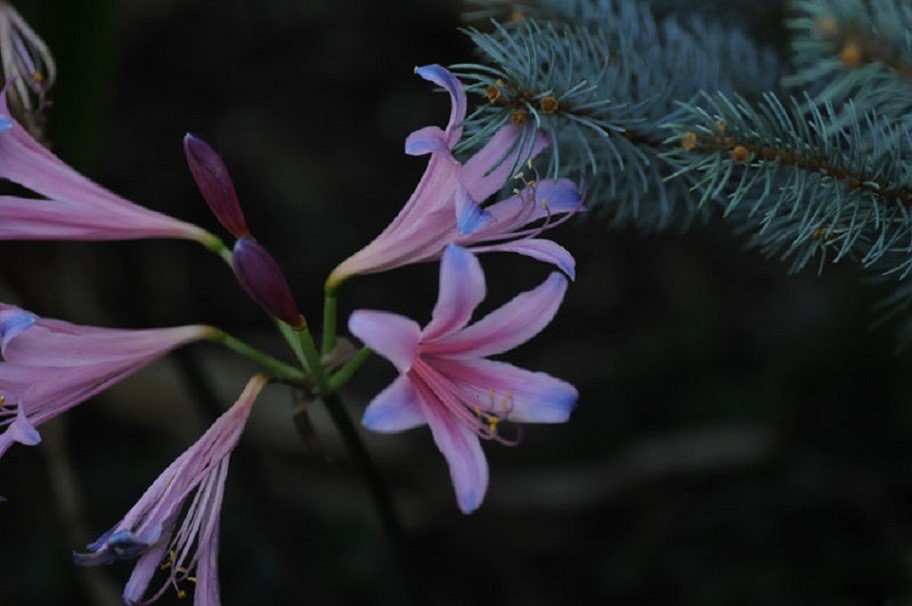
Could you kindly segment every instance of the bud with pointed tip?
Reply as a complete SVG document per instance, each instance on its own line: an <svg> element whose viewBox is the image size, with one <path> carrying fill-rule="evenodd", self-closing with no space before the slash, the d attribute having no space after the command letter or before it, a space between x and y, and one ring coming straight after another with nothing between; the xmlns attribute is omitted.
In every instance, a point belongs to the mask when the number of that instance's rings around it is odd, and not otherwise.
<svg viewBox="0 0 912 606"><path fill-rule="evenodd" d="M203 140L189 133L184 137L184 148L190 170L199 189L217 220L235 237L239 238L250 235L228 170L224 162L217 152Z"/></svg>
<svg viewBox="0 0 912 606"><path fill-rule="evenodd" d="M238 238L233 250L233 265L234 271L242 287L249 296L271 315L276 317L298 330L305 328L306 324L302 315L299 311L287 281L277 263L267 251L250 236Z"/></svg>

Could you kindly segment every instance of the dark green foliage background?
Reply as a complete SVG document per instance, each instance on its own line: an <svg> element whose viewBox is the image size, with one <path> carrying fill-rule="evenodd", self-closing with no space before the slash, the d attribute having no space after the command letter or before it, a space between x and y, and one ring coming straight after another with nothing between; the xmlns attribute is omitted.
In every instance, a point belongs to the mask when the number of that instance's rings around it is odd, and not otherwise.
<svg viewBox="0 0 912 606"><path fill-rule="evenodd" d="M565 427L528 427L520 448L491 447L492 485L486 504L471 518L458 514L443 464L426 430L395 436L368 436L414 540L409 562L401 567L371 513L367 492L342 455L330 466L319 452L250 436L234 455L222 526L221 572L224 604L462 603L759 604L897 604L909 596L912 506L912 378L909 352L896 355L894 329L871 330L871 304L884 295L843 263L819 277L808 271L788 277L786 266L748 251L720 225L693 228L687 235L643 236L590 221L563 227L555 236L578 256L578 277L555 324L507 359L572 381L580 390L580 407ZM185 166L180 139L188 129L207 139L226 156L252 229L286 269L304 311L316 318L323 279L333 265L381 230L416 185L425 161L404 156L401 143L410 130L446 119L447 100L410 73L414 64L463 62L472 55L469 41L456 31L459 7L452 2L342 0L180 1L23 0L18 6L57 53L61 75L49 121L55 152L127 198L216 230ZM218 259L185 242L0 244L0 275L36 312L84 323L134 327L209 321L280 353L259 310L244 297ZM0 604L89 604L70 556L71 545L51 491L43 447L11 449L0 464L0 562ZM153 427L106 411L136 407L149 383L137 380L66 415L70 453L86 502L90 534L99 534L119 518L167 463L188 445L160 427L191 422L179 415ZM342 317L357 306L389 309L427 319L436 287L435 267L428 265L355 280L343 290ZM515 257L486 257L491 306L540 281L548 269ZM348 393L354 415L394 376L388 364L375 359ZM183 360L216 375L229 372L197 345ZM199 414L184 367L178 405ZM121 564L107 571L122 584L131 568Z"/></svg>

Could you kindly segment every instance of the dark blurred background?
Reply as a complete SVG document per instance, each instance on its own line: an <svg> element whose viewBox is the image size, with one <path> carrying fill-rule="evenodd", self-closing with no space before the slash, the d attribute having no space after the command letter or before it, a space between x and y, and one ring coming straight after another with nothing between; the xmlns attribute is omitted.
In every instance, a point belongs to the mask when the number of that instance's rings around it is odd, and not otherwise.
<svg viewBox="0 0 912 606"><path fill-rule="evenodd" d="M886 293L864 283L848 263L791 277L780 262L764 260L719 226L700 227L683 236L612 231L592 220L562 227L555 236L578 257L578 276L557 319L541 336L505 357L518 365L554 374L579 386L580 406L566 426L528 426L518 448L487 444L492 484L483 508L469 518L458 512L444 462L427 431L364 436L389 485L409 537L407 547L392 545L382 532L366 489L324 412L311 411L320 443L304 447L290 423L291 396L281 385L268 388L234 457L221 526L221 577L224 604L470 603L541 604L900 604L910 596L912 378L909 352L896 354L896 326L873 329L872 304ZM415 128L445 122L449 100L411 73L415 64L465 62L473 52L461 33L457 1L240 0L23 0L15 4L55 51L60 71L47 132L55 153L128 199L218 231L186 168L180 140L190 130L213 144L226 159L252 229L283 265L306 314L319 317L323 279L333 266L382 230L414 188L427 160L403 155L403 138ZM0 465L0 587L1 605L112 605L133 564L88 570L75 567L69 554L117 522L163 468L206 428L214 408L231 405L254 367L212 345L196 345L159 363L42 429L43 445L10 449ZM204 322L217 325L283 357L283 346L218 258L187 242L154 241L119 243L0 243L2 295L44 315L87 324L136 328ZM339 324L357 307L385 309L427 320L436 292L436 266L426 265L354 280L343 289ZM525 259L487 256L490 308L540 281L550 270ZM391 366L378 357L345 392L353 416L395 376ZM160 603L179 602L172 591Z"/></svg>

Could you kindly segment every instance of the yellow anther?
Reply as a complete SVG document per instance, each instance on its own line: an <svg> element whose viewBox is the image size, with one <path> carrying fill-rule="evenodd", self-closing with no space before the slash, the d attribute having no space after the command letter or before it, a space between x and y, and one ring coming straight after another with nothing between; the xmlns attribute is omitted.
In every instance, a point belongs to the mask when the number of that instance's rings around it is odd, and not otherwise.
<svg viewBox="0 0 912 606"><path fill-rule="evenodd" d="M520 172L516 173L513 177L514 180L519 180L524 179L524 174L521 170Z"/></svg>
<svg viewBox="0 0 912 606"><path fill-rule="evenodd" d="M187 596L187 592L181 589L177 589L177 597L182 600L186 598Z"/></svg>
<svg viewBox="0 0 912 606"><path fill-rule="evenodd" d="M40 71L35 71L33 74L33 78L35 82L41 82L45 79L44 78Z"/></svg>
<svg viewBox="0 0 912 606"><path fill-rule="evenodd" d="M531 171L533 168L533 164L531 159L528 159L526 163L526 165Z"/></svg>
<svg viewBox="0 0 912 606"><path fill-rule="evenodd" d="M0 395L0 408L1 408L5 405L6 401L6 400L5 396Z"/></svg>
<svg viewBox="0 0 912 606"><path fill-rule="evenodd" d="M481 415L482 415L480 406L475 405L473 411L474 409L474 412L477 417L481 417Z"/></svg>
<svg viewBox="0 0 912 606"><path fill-rule="evenodd" d="M187 579L186 580L191 583L196 583L197 581L196 577L189 576L185 578Z"/></svg>
<svg viewBox="0 0 912 606"><path fill-rule="evenodd" d="M514 195L518 195L520 194L520 190L518 188L514 188L513 191Z"/></svg>
<svg viewBox="0 0 912 606"><path fill-rule="evenodd" d="M547 199L543 198L540 201L540 203L543 209L547 209L548 205L548 203Z"/></svg>

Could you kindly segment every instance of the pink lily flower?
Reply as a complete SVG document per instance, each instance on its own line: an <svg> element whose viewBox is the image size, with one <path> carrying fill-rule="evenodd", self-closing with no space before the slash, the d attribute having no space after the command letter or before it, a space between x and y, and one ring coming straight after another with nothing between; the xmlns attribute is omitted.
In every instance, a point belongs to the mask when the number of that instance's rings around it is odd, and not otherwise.
<svg viewBox="0 0 912 606"><path fill-rule="evenodd" d="M448 244L454 243L477 252L507 251L520 253L555 265L572 278L574 273L574 259L567 250L551 241L536 238L542 231L564 220L581 207L581 196L575 184L567 179L533 181L509 199L482 208L481 203L504 187L518 163L536 156L547 144L547 138L543 133L517 125L508 125L501 128L482 149L462 165L453 157L452 149L460 139L467 106L465 88L449 71L437 64L415 69L418 75L446 89L450 94L452 105L449 121L444 131L436 126L428 126L412 133L406 140L405 150L408 155L431 155L430 161L414 193L391 224L368 245L341 263L330 275L327 284L331 290L353 275L379 272L410 264L438 259ZM561 220L551 221L556 215L565 215ZM529 226L540 221L545 223L536 227Z"/></svg>
<svg viewBox="0 0 912 606"><path fill-rule="evenodd" d="M116 195L81 175L41 145L18 123L10 118L5 89L0 95L0 178L8 179L40 194L47 199L36 199L13 196L0 196L0 240L121 240L159 237L191 239L206 244L213 240L213 236L199 227L142 207Z"/></svg>
<svg viewBox="0 0 912 606"><path fill-rule="evenodd" d="M502 422L565 423L579 396L574 386L546 374L521 369L506 363L483 359L509 350L532 338L552 320L563 298L568 282L560 272L553 272L542 285L521 295L467 327L474 310L485 296L485 277L475 256L455 245L449 245L441 260L440 293L430 323L422 329L411 319L383 311L359 310L350 315L349 330L367 345L392 362L401 375L369 403L361 424L378 432L399 432L428 423L438 447L446 458L460 509L468 515L481 504L488 485L488 465L480 445L480 439L511 443L497 431Z"/></svg>
<svg viewBox="0 0 912 606"><path fill-rule="evenodd" d="M41 442L36 427L90 398L136 372L178 346L208 337L213 329L200 325L158 329L136 330L110 329L76 325L61 321L41 318L16 307L0 303L0 432L0 457L15 441L29 446Z"/></svg>
<svg viewBox="0 0 912 606"><path fill-rule="evenodd" d="M172 585L180 598L186 597L186 591L179 586L184 580L194 584L194 603L198 606L216 606L220 604L217 564L219 518L230 457L239 440L255 400L269 380L263 375L256 375L251 379L235 404L212 424L201 438L176 459L152 484L120 522L87 547L89 553L74 553L75 563L87 566L109 564L119 559L128 559L139 556L123 594L125 605L148 604L158 599ZM168 569L167 579L151 597L143 599L154 574L158 569ZM177 523L186 502L195 493L179 528Z"/></svg>

